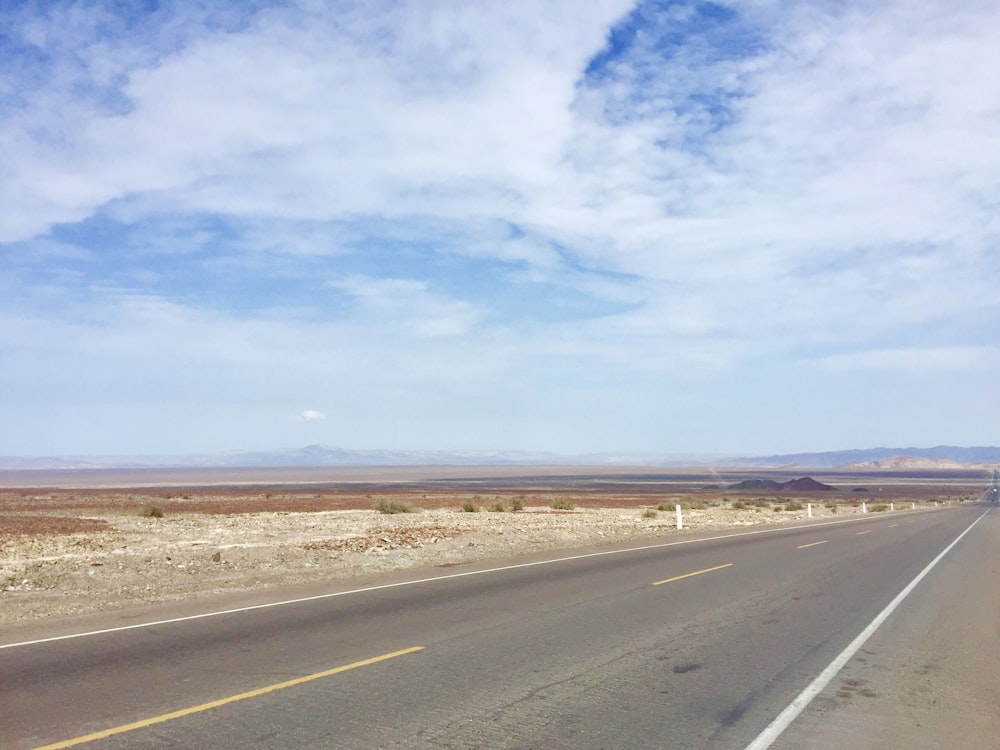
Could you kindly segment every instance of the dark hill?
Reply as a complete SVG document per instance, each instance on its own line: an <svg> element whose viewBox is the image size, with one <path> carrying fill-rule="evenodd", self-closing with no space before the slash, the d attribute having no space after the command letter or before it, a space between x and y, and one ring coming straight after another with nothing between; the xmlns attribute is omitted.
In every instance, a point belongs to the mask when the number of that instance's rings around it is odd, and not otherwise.
<svg viewBox="0 0 1000 750"><path fill-rule="evenodd" d="M810 477L803 477L783 483L764 479L755 479L745 480L728 486L728 489L752 491L776 491L789 490L799 492L830 491L836 488L814 480Z"/></svg>

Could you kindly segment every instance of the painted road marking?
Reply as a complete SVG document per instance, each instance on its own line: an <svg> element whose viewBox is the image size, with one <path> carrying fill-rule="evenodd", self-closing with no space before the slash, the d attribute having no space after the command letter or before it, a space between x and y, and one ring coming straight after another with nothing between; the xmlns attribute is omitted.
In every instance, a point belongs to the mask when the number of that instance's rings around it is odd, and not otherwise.
<svg viewBox="0 0 1000 750"><path fill-rule="evenodd" d="M811 543L798 546L797 549L802 549L827 543L828 540L822 540L824 541L819 541Z"/></svg>
<svg viewBox="0 0 1000 750"><path fill-rule="evenodd" d="M730 567L734 564L730 563L692 572L655 582L651 585L660 585L671 582L707 573Z"/></svg>
<svg viewBox="0 0 1000 750"><path fill-rule="evenodd" d="M75 738L35 748L35 750L58 750L136 730L244 700L348 671L419 651L425 647L417 646L385 654L349 664L238 694L199 705L104 730Z"/></svg>
<svg viewBox="0 0 1000 750"><path fill-rule="evenodd" d="M856 533L856 535L862 535L867 534L872 532L872 530L868 529L870 530L866 530L862 531Z"/></svg>
<svg viewBox="0 0 1000 750"><path fill-rule="evenodd" d="M887 527L889 528L893 528L898 526L898 524L891 524Z"/></svg>
<svg viewBox="0 0 1000 750"><path fill-rule="evenodd" d="M962 532L917 575L831 663L747 746L744 750L767 750L810 703L833 680L836 675L861 648L865 643L916 587L962 538L990 512L987 510Z"/></svg>

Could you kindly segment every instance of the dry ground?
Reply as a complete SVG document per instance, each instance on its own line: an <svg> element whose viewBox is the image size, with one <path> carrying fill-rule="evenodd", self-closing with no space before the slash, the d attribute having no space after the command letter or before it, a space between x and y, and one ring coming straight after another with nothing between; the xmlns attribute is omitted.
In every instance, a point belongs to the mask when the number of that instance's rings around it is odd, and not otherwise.
<svg viewBox="0 0 1000 750"><path fill-rule="evenodd" d="M217 592L247 590L425 566L450 566L537 551L652 538L667 539L693 531L805 521L809 502L817 519L860 513L862 498L848 492L805 497L667 496L662 494L439 491L428 489L354 491L301 489L266 492L249 489L0 490L0 624L87 613L143 603L188 599ZM936 501L924 495L912 498L895 495L896 508L924 507ZM414 513L380 513L379 504L408 505ZM685 532L675 530L674 503L683 503ZM462 510L463 506L480 508L478 513Z"/></svg>

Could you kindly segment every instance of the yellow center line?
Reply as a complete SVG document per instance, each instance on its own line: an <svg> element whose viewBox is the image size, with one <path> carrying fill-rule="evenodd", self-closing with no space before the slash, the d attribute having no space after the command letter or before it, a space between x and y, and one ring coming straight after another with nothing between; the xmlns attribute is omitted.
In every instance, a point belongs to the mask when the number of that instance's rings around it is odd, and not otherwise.
<svg viewBox="0 0 1000 750"><path fill-rule="evenodd" d="M48 745L38 747L33 750L56 750L67 748L150 726L265 694L312 681L419 651L425 647L417 646L385 654L313 674L278 683L177 711L164 714Z"/></svg>
<svg viewBox="0 0 1000 750"><path fill-rule="evenodd" d="M856 535L861 535L868 534L872 532L872 530L868 529L870 530L866 530L858 532L857 533Z"/></svg>
<svg viewBox="0 0 1000 750"><path fill-rule="evenodd" d="M827 543L828 540L822 540L824 541L819 541L798 546L797 549L802 549L823 544Z"/></svg>
<svg viewBox="0 0 1000 750"><path fill-rule="evenodd" d="M659 581L653 583L654 586L676 581L714 571L733 566L733 563L729 563L702 570L692 572L684 574L667 579Z"/></svg>

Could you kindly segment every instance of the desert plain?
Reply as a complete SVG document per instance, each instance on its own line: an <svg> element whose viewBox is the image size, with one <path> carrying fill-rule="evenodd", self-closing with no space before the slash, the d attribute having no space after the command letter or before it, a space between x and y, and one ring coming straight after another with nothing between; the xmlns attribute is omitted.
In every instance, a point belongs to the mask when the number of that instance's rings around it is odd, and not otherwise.
<svg viewBox="0 0 1000 750"><path fill-rule="evenodd" d="M927 512L978 499L987 482L981 469L940 472L808 472L804 470L732 470L565 467L398 467L381 469L313 469L92 472L26 472L0 478L0 625L24 624L49 619L126 609L137 605L202 600L228 593L279 591L287 587L419 569L455 569L488 561L514 561L559 550L597 549L630 543L661 542L780 524L819 523L865 513ZM773 488L767 482L787 482L807 476L828 489ZM683 528L677 529L676 506L681 508Z"/></svg>

